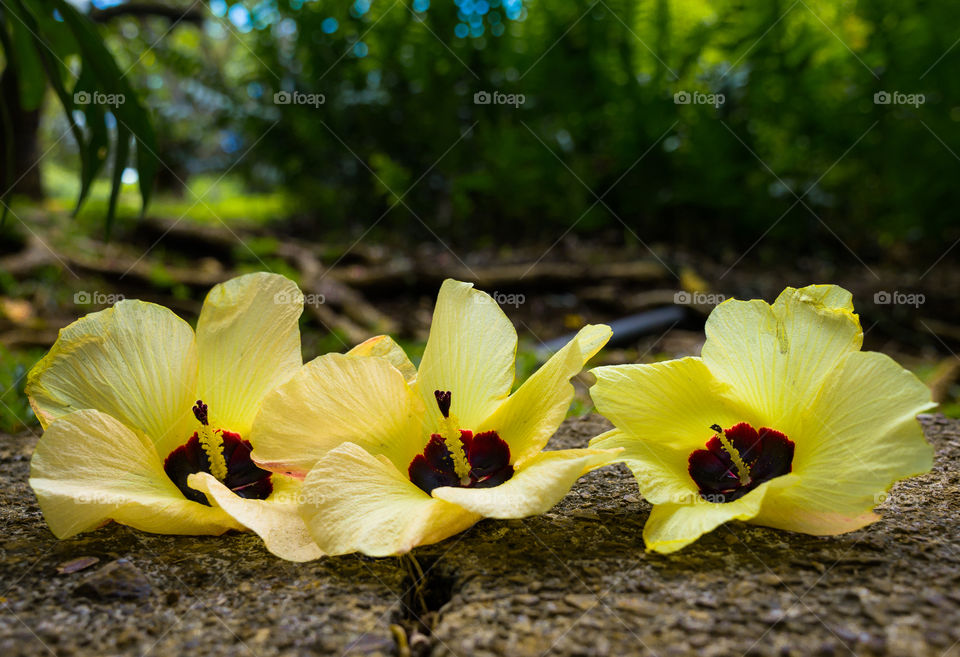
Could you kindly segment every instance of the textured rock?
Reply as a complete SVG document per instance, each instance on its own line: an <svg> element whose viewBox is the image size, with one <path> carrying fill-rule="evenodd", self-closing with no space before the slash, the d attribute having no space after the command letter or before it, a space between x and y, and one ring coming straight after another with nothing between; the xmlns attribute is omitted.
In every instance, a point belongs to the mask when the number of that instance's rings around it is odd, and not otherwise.
<svg viewBox="0 0 960 657"><path fill-rule="evenodd" d="M209 538L152 536L113 525L68 541L56 541L45 526L25 481L33 436L0 437L0 655L78 654L225 655L377 654L486 655L732 655L896 655L957 657L960 651L960 534L954 527L960 502L960 423L935 416L925 419L925 428L938 453L935 472L899 485L881 508L884 519L865 529L842 537L816 538L736 523L723 527L675 556L645 555L640 532L649 510L622 465L590 473L552 513L521 521L485 521L444 543L416 550L417 565L406 560L345 557L298 565L279 561L265 552L254 535L238 534ZM123 557L151 583L148 596L133 600L93 600L76 595L78 585ZM569 421L553 440L553 447L579 446L608 426L602 419L592 417ZM78 573L57 574L57 565L82 556L98 557L100 562Z"/></svg>

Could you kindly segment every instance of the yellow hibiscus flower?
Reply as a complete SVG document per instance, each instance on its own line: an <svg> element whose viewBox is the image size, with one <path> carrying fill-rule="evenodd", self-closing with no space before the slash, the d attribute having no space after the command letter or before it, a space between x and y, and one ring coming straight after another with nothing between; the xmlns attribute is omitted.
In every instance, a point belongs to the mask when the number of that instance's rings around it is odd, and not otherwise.
<svg viewBox="0 0 960 657"><path fill-rule="evenodd" d="M761 300L729 300L716 307L708 319L702 356L652 364L602 367L592 370L597 380L590 393L599 411L617 427L591 441L591 447L624 449L622 459L635 474L641 493L654 507L643 531L647 549L663 553L677 551L730 519L816 535L833 535L856 530L879 518L872 511L880 494L902 478L926 472L932 467L933 449L925 440L915 416L933 407L927 387L883 353L860 351L863 334L848 291L828 284L799 289L787 288L771 306Z"/></svg>
<svg viewBox="0 0 960 657"><path fill-rule="evenodd" d="M271 552L293 561L321 557L297 511L302 489L299 480L262 470L251 459L250 427L266 393L296 373L302 365L298 320L303 308L303 296L293 282L279 275L259 273L239 277L214 287L203 304L196 331L167 308L136 300L123 300L111 308L85 316L62 330L52 349L30 372L25 390L45 431L32 456L30 482L53 534L64 539L96 528L111 520L148 532L175 534L220 534L229 529L256 531Z"/></svg>
<svg viewBox="0 0 960 657"><path fill-rule="evenodd" d="M358 348L371 356L375 351L382 357L357 359L335 354L321 356L267 396L253 426L254 458L264 468L305 478L301 511L311 533L323 551L330 555L358 552L377 557L404 553L419 545L438 542L469 527L482 518L520 518L544 512L561 500L579 476L614 459L619 450L580 449L541 451L564 418L574 392L569 381L609 339L609 326L587 326L512 394L517 338L513 325L491 297L466 283L448 280L441 287L426 348L418 371L395 344L376 339Z"/></svg>

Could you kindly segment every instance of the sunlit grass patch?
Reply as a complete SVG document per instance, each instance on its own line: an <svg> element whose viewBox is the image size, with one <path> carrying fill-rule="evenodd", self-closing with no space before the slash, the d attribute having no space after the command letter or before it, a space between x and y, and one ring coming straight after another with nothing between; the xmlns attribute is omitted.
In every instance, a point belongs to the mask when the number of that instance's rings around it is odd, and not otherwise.
<svg viewBox="0 0 960 657"><path fill-rule="evenodd" d="M24 393L27 372L43 355L43 349L11 350L0 344L0 431L11 433L39 424Z"/></svg>

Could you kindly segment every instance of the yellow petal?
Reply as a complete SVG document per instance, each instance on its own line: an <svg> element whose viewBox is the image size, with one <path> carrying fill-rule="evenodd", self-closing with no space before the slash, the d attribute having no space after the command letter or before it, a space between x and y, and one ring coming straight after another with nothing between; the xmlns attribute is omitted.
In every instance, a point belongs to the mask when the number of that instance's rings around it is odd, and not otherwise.
<svg viewBox="0 0 960 657"><path fill-rule="evenodd" d="M619 429L640 441L674 447L689 452L695 449L702 449L714 433L710 427L715 423L727 428L739 422L756 422L755 414L730 399L730 387L714 378L701 359L689 357L660 363L608 366L591 369L597 380L590 390L591 396L599 412L606 417ZM624 457L630 458L630 447Z"/></svg>
<svg viewBox="0 0 960 657"><path fill-rule="evenodd" d="M346 356L357 357L377 357L384 358L400 371L408 383L412 383L416 378L417 370L401 347L390 337L386 335L381 335L370 338L346 352Z"/></svg>
<svg viewBox="0 0 960 657"><path fill-rule="evenodd" d="M704 534L731 520L739 520L748 521L757 515L770 482L768 481L738 500L728 503L712 503L700 500L692 504L661 504L655 505L644 527L643 535L647 550L665 554L675 552L692 543Z"/></svg>
<svg viewBox="0 0 960 657"><path fill-rule="evenodd" d="M757 523L814 534L834 534L854 530L875 519L871 509L880 503L882 494L899 479L926 472L932 467L933 449L926 441L915 416L934 407L928 388L913 375L887 356L874 352L856 352L843 359L827 377L815 400L805 411L802 431L791 437L796 444L792 478L775 479Z"/></svg>
<svg viewBox="0 0 960 657"><path fill-rule="evenodd" d="M688 461L693 448L679 448L651 440L644 440L618 429L614 429L591 440L590 447L601 449L622 449L616 460L624 463L634 474L641 494L652 504L683 504L699 502L699 489L688 473ZM706 440L697 448L702 449Z"/></svg>
<svg viewBox="0 0 960 657"><path fill-rule="evenodd" d="M453 503L471 512L487 517L505 519L522 518L546 512L561 501L579 477L593 469L611 463L616 457L618 450L571 449L543 452L533 457L508 480L502 484L489 488L473 488L443 487L432 490L433 497Z"/></svg>
<svg viewBox="0 0 960 657"><path fill-rule="evenodd" d="M435 543L464 530L474 524L481 517L449 502L432 498L416 486L384 456L374 456L359 446L351 443L345 443L322 458L304 479L302 514L316 542L326 554L337 555L358 552L371 556L387 556L405 553L418 546Z"/></svg>
<svg viewBox="0 0 960 657"><path fill-rule="evenodd" d="M129 427L144 431L164 454L186 440L195 421L190 412L196 393L197 367L197 350L193 331L188 324L165 307L135 300L123 300L111 308L87 315L61 330L58 339L50 351L30 372L26 390L36 413L45 428L56 418L76 410L93 409L110 415Z"/></svg>
<svg viewBox="0 0 960 657"><path fill-rule="evenodd" d="M285 381L299 369L302 363L298 321L303 309L303 296L292 281L278 274L256 273L238 277L214 287L207 295L197 325L197 341L199 352L199 376L198 395L208 406L212 425L222 427L247 437L253 420L266 393Z"/></svg>
<svg viewBox="0 0 960 657"><path fill-rule="evenodd" d="M826 376L846 354L858 351L862 343L862 333L858 318L853 314L850 293L836 286L811 286L800 289L787 288L771 307L759 300L746 301L728 300L713 310L706 324L707 339L702 351L703 361L715 377L732 386L732 394L761 415L762 423L790 435L799 427L800 410L812 401Z"/></svg>
<svg viewBox="0 0 960 657"><path fill-rule="evenodd" d="M234 493L209 473L199 473L188 476L188 486L204 493L211 504L222 509L238 522L256 533L263 541L266 548L275 555L289 561L304 562L319 558L324 555L311 537L299 512L300 503L303 499L300 481L276 473L272 477L274 491L266 500L246 499Z"/></svg>
<svg viewBox="0 0 960 657"><path fill-rule="evenodd" d="M540 452L565 418L575 390L568 380L580 372L584 365L609 339L612 332L607 325L588 325L579 331L576 337L556 353L509 397L476 431L495 430L509 446L513 462L517 463Z"/></svg>
<svg viewBox="0 0 960 657"><path fill-rule="evenodd" d="M434 430L441 420L434 394L435 390L452 391L451 413L458 418L462 427L477 426L487 418L508 395L513 385L517 340L516 331L497 303L487 294L474 289L472 284L447 279L443 284L439 293L428 340L417 376L417 387L427 410L426 431Z"/></svg>
<svg viewBox="0 0 960 657"><path fill-rule="evenodd" d="M254 423L251 439L254 448L253 457L262 467L278 472L288 472L302 477L329 451L347 441L356 443L376 454L386 454L404 471L429 438L421 435L422 406L396 368L382 358L355 358L340 354L327 354L308 363L285 384L280 386L267 396Z"/></svg>
<svg viewBox="0 0 960 657"><path fill-rule="evenodd" d="M842 534L857 530L879 519L880 516L871 511L848 513L822 509L822 505L814 506L802 497L804 488L800 487L804 480L792 473L770 481L767 496L759 514L750 523L781 529L823 536ZM876 505L882 500L877 499Z"/></svg>
<svg viewBox="0 0 960 657"><path fill-rule="evenodd" d="M162 462L149 438L131 430L112 417L98 411L84 410L63 416L50 425L38 443L31 461L30 484L36 494L45 519L56 536L66 538L94 529L111 520L148 532L171 534L220 534L229 529L243 528L222 510L187 500L164 472Z"/></svg>

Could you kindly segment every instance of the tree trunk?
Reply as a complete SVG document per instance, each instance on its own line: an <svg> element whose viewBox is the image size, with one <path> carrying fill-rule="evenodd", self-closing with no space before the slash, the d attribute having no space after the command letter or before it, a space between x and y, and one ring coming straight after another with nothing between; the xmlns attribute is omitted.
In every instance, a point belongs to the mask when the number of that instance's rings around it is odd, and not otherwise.
<svg viewBox="0 0 960 657"><path fill-rule="evenodd" d="M0 102L4 109L0 113L0 149L0 193L9 192L28 196L33 199L40 199L44 196L38 161L38 142L40 110L25 111L21 108L19 87L16 74L9 64L0 77ZM8 171L6 155L6 135L13 135L13 169ZM10 120L10 128L3 124L5 120Z"/></svg>

